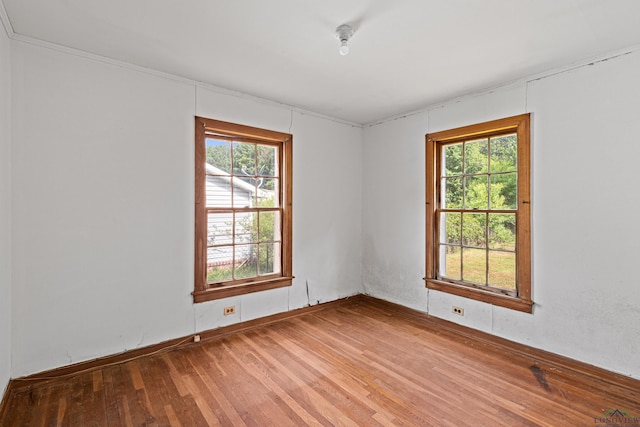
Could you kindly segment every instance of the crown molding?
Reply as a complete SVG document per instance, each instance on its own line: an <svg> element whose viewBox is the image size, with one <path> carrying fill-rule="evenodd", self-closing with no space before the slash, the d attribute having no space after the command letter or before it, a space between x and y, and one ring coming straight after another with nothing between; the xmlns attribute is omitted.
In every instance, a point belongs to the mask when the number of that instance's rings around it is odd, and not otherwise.
<svg viewBox="0 0 640 427"><path fill-rule="evenodd" d="M341 119L277 101L264 98L214 85L204 82L142 66L85 51L36 38L12 32L11 39L15 41L48 49L79 57L98 62L104 63L174 81L179 82L199 88L206 89L220 94L232 96L248 100L265 105L279 107L302 115L309 116L357 128L363 128L362 124ZM0 0L0 7L2 4L2 0Z"/></svg>
<svg viewBox="0 0 640 427"><path fill-rule="evenodd" d="M15 35L15 31L14 33L13 27L9 19L3 0L0 0L0 22L6 33L9 38L12 39Z"/></svg>
<svg viewBox="0 0 640 427"><path fill-rule="evenodd" d="M500 89L518 86L525 86L537 81L558 75L574 71L578 69L594 65L616 59L640 51L640 44L636 44L625 48L616 50L603 54L583 59L564 66L554 68L539 73L526 76L487 87L474 91L469 92L453 98L446 98L426 105L418 109L409 111L388 117L362 124L362 128L369 128L384 124L395 120L402 119L415 115L429 112L434 109L441 108L447 105L457 103L469 98L485 95Z"/></svg>

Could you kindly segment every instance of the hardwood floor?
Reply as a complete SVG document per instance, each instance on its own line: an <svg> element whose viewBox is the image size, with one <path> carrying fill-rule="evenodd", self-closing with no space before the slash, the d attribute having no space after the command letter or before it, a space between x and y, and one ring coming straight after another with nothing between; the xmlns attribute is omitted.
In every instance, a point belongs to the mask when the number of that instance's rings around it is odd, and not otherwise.
<svg viewBox="0 0 640 427"><path fill-rule="evenodd" d="M533 358L441 326L427 317L413 316L388 304L358 297L351 302L238 332L207 341L27 387L22 385L12 390L0 419L0 426L250 426L350 425L355 426L397 425L412 426L534 426L598 426L597 419L613 408L640 418L640 391L633 380L619 386L546 363L537 363Z"/></svg>

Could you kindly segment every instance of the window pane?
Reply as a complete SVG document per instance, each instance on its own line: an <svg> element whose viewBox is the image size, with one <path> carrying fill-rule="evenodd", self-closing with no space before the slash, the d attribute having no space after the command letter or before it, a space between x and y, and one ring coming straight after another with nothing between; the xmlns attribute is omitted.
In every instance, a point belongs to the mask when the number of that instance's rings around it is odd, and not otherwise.
<svg viewBox="0 0 640 427"><path fill-rule="evenodd" d="M491 209L517 209L517 173L508 173L504 174L491 175Z"/></svg>
<svg viewBox="0 0 640 427"><path fill-rule="evenodd" d="M510 290L516 290L516 254L512 252L489 251L489 285L495 287Z"/></svg>
<svg viewBox="0 0 640 427"><path fill-rule="evenodd" d="M443 148L443 158L442 175L445 176L458 175L462 174L462 143L446 145Z"/></svg>
<svg viewBox="0 0 640 427"><path fill-rule="evenodd" d="M464 162L465 166L464 173L469 174L488 173L488 139L481 139L483 140L470 141L465 143L464 146L465 161Z"/></svg>
<svg viewBox="0 0 640 427"><path fill-rule="evenodd" d="M214 168L207 168L206 173L211 174L229 174L231 171L231 143L228 141L206 138L206 163Z"/></svg>
<svg viewBox="0 0 640 427"><path fill-rule="evenodd" d="M281 247L281 243L268 243L264 244L260 244L258 248L259 270L260 275L280 273Z"/></svg>
<svg viewBox="0 0 640 427"><path fill-rule="evenodd" d="M279 207L279 180L275 178L258 178L258 193L257 207Z"/></svg>
<svg viewBox="0 0 640 427"><path fill-rule="evenodd" d="M482 213L464 213L462 220L462 244L465 246L469 246L482 248L486 248L486 214Z"/></svg>
<svg viewBox="0 0 640 427"><path fill-rule="evenodd" d="M460 228L461 224L461 213L440 213L440 242L458 245L461 245L461 232Z"/></svg>
<svg viewBox="0 0 640 427"><path fill-rule="evenodd" d="M456 246L450 246L440 245L440 257L439 274L440 276L456 280L461 280L461 248Z"/></svg>
<svg viewBox="0 0 640 427"><path fill-rule="evenodd" d="M259 215L260 220L259 223L259 238L260 242L267 242L280 241L280 212L270 211L272 212L260 212Z"/></svg>
<svg viewBox="0 0 640 427"><path fill-rule="evenodd" d="M207 245L210 246L215 245L232 244L233 234L232 236L233 214L231 213L222 213L218 214L207 214Z"/></svg>
<svg viewBox="0 0 640 427"><path fill-rule="evenodd" d="M233 206L236 208L244 208L255 207L255 197L256 189L253 178L244 177L244 178L235 177L232 179L233 189Z"/></svg>
<svg viewBox="0 0 640 427"><path fill-rule="evenodd" d="M234 175L243 176L256 176L256 144L233 142L233 171Z"/></svg>
<svg viewBox="0 0 640 427"><path fill-rule="evenodd" d="M515 214L493 214L489 213L489 220L488 234L489 244L489 248L494 249L510 250L515 251L516 232L516 218Z"/></svg>
<svg viewBox="0 0 640 427"><path fill-rule="evenodd" d="M231 185L229 177L215 176L207 176L206 175L205 179L206 207L231 207Z"/></svg>
<svg viewBox="0 0 640 427"><path fill-rule="evenodd" d="M468 176L464 178L465 182L465 209L488 209L488 175L482 175L480 176Z"/></svg>
<svg viewBox="0 0 640 427"><path fill-rule="evenodd" d="M252 243L257 242L257 212L237 212L235 215L235 244Z"/></svg>
<svg viewBox="0 0 640 427"><path fill-rule="evenodd" d="M257 266L256 259L257 245L239 245L235 247L235 279L257 276Z"/></svg>
<svg viewBox="0 0 640 427"><path fill-rule="evenodd" d="M490 143L490 147L491 155L490 160L492 173L499 172L509 172L517 170L517 138L516 134L512 134L498 137L491 138Z"/></svg>
<svg viewBox="0 0 640 427"><path fill-rule="evenodd" d="M448 209L462 209L462 185L463 177L456 177L454 178L446 178L442 179L441 184L441 190L445 195L444 200L444 204L443 208Z"/></svg>
<svg viewBox="0 0 640 427"><path fill-rule="evenodd" d="M276 159L278 158L277 151L277 147L270 146L258 145L257 150L258 168L257 175L260 176L277 177L277 163Z"/></svg>
<svg viewBox="0 0 640 427"><path fill-rule="evenodd" d="M207 283L213 283L225 281L232 279L233 251L233 246L221 246L223 247L209 248L207 250Z"/></svg>
<svg viewBox="0 0 640 427"><path fill-rule="evenodd" d="M486 250L480 249L463 248L463 280L481 284L486 284Z"/></svg>

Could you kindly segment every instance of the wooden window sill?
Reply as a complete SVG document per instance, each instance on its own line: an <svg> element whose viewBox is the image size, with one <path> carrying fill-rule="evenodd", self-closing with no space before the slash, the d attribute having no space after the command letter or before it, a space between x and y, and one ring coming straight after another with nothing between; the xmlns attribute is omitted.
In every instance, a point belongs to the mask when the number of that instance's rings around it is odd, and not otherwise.
<svg viewBox="0 0 640 427"><path fill-rule="evenodd" d="M226 286L212 287L208 289L193 292L194 303L198 303L240 295L287 286L291 286L293 277L278 277L278 278Z"/></svg>
<svg viewBox="0 0 640 427"><path fill-rule="evenodd" d="M533 302L519 298L501 294L477 288L460 285L433 279L425 279L427 288L468 298L519 311L528 313L532 313Z"/></svg>

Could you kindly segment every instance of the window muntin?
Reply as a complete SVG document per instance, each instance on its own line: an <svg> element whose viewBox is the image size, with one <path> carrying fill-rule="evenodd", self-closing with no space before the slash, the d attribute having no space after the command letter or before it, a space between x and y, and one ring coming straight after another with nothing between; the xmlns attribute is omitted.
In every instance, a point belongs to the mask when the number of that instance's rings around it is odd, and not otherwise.
<svg viewBox="0 0 640 427"><path fill-rule="evenodd" d="M514 308L531 312L530 290L529 183L529 114L427 135L427 287Z"/></svg>
<svg viewBox="0 0 640 427"><path fill-rule="evenodd" d="M196 241L195 286L194 297L196 302L219 298L291 284L291 135L202 118L196 118Z"/></svg>

